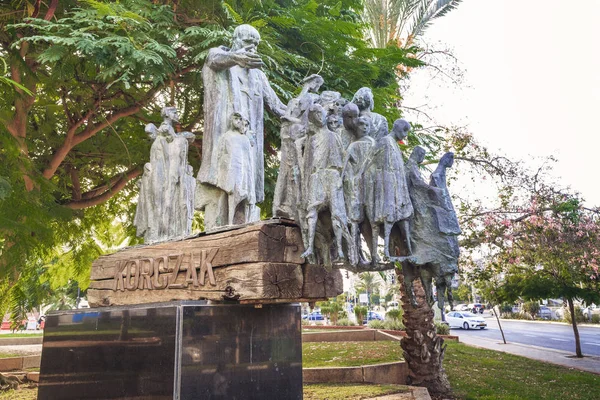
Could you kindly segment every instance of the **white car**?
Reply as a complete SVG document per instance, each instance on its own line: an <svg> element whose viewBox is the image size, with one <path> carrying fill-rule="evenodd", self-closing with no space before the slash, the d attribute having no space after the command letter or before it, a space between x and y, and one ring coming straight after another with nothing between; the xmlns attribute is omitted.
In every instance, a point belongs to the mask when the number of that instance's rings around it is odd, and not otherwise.
<svg viewBox="0 0 600 400"><path fill-rule="evenodd" d="M454 311L446 314L446 320L451 328L476 329L476 328L483 329L487 327L487 324L484 318L478 315L472 314L474 313L464 311L462 312Z"/></svg>

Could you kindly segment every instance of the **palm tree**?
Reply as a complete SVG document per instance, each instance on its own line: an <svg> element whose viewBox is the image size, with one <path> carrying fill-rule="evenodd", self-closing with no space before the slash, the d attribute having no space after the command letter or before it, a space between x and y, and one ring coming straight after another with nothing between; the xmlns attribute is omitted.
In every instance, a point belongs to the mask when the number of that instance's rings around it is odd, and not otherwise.
<svg viewBox="0 0 600 400"><path fill-rule="evenodd" d="M442 396L450 395L451 389L447 376L443 366L443 361L446 348L443 338L437 336L434 321L434 312L428 303L421 283L418 279L414 281L414 291L418 306L413 308L404 288L402 293L403 322L405 326L407 336L402 338L401 343L404 358L409 367L409 380L406 384L426 387L431 395ZM398 279L398 283L402 289L404 279L401 270L396 268Z"/></svg>
<svg viewBox="0 0 600 400"><path fill-rule="evenodd" d="M384 48L391 42L397 43L401 47L409 47L413 44L415 39L424 33L434 20L443 16L457 7L462 0L365 0L365 7L364 20L370 27L368 33L372 46L376 48Z"/></svg>
<svg viewBox="0 0 600 400"><path fill-rule="evenodd" d="M369 296L375 291L379 291L380 286L381 282L377 280L377 274L369 272L364 272L359 275L360 280L356 287L357 293L366 292Z"/></svg>

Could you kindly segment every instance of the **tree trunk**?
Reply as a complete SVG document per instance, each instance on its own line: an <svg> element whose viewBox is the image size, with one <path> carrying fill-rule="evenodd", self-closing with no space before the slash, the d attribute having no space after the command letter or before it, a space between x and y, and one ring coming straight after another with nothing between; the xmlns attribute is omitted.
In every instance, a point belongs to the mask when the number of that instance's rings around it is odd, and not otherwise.
<svg viewBox="0 0 600 400"><path fill-rule="evenodd" d="M501 323L497 312L495 306L492 306L492 310L496 318L499 328L500 329L504 344L507 344Z"/></svg>
<svg viewBox="0 0 600 400"><path fill-rule="evenodd" d="M584 357L583 356L581 348L581 345L579 333L577 325L576 317L573 300L572 298L568 298L567 300L571 317L573 330L575 338L576 352L576 356L580 358Z"/></svg>
<svg viewBox="0 0 600 400"><path fill-rule="evenodd" d="M443 361L446 348L441 337L437 336L434 321L434 312L428 304L420 280L414 280L414 292L419 307L415 308L411 305L404 288L404 277L397 268L398 283L402 293L403 321L408 335L401 340L404 358L408 364L409 370L409 376L407 384L426 387L432 395L442 396L451 394L450 384L443 366Z"/></svg>

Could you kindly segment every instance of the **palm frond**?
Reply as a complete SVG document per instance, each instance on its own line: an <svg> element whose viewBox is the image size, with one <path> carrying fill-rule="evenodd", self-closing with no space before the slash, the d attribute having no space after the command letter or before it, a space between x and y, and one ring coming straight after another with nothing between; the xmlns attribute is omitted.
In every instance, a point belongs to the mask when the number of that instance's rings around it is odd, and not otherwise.
<svg viewBox="0 0 600 400"><path fill-rule="evenodd" d="M462 0L422 0L419 6L416 18L415 19L409 30L409 36L414 37L421 36L428 27L430 26L434 19L439 18L445 15L456 8L460 4Z"/></svg>

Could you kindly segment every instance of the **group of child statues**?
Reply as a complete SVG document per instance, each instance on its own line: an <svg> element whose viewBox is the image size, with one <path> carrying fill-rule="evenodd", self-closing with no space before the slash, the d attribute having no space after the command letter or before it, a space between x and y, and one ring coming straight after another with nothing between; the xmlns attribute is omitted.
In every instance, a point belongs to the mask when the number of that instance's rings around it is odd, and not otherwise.
<svg viewBox="0 0 600 400"><path fill-rule="evenodd" d="M401 262L409 297L414 302L412 283L416 277L422 279L428 299L434 299L430 282L435 281L439 293L447 293L451 303L450 281L457 270L459 226L446 184L446 169L453 165L453 153L445 153L428 183L423 180L419 167L424 160L425 150L419 146L414 149L406 164L398 142L406 138L412 126L403 119L396 120L389 132L386 117L373 112L374 100L372 90L366 87L358 90L350 102L336 92L328 91L316 94L324 80L318 75L312 75L304 80L301 93L290 101L281 118L281 162L273 202L273 216L294 220L300 227L305 248L303 256L308 263L315 265L383 269L392 262ZM163 111L164 122L158 129L150 123L146 129L153 140L150 158L140 182L140 193L135 224L147 243L190 235L194 209L202 199L187 159L188 142L195 138L190 132L176 133L171 125L178 119L175 107L166 107ZM219 191L220 226L256 221L256 138L249 128L250 123L241 113L235 112L230 115L227 128L215 144L215 188ZM379 238L383 236L383 260L379 254ZM363 251L363 238L369 252Z"/></svg>
<svg viewBox="0 0 600 400"><path fill-rule="evenodd" d="M191 234L194 209L204 211L205 231L213 231L224 226L251 223L260 220L260 208L256 205L264 201L264 108L281 120L280 168L274 195L273 216L294 220L300 227L305 249L303 256L308 263L328 267L335 266L356 270L382 270L393 268L393 262L401 263L407 292L414 303L412 283L418 276L423 283L428 299L433 300L431 282L435 281L439 295L447 292L451 302L450 281L457 270L459 226L446 184L446 169L453 165L453 153L445 153L428 183L422 177L419 166L424 161L425 149L415 147L405 166L402 150L397 143L407 137L412 126L403 119L396 120L390 133L387 118L374 112L374 100L372 90L366 87L358 90L350 102L334 91L318 92L324 82L320 75L311 75L303 80L301 92L286 105L277 97L262 69L264 65L256 51L261 35L251 25L240 25L234 31L231 47L219 46L210 50L202 70L204 90L204 118L202 140L202 163L196 179L187 160L188 146L195 136L188 132L176 132L172 125L179 120L175 107L165 107L162 112L164 121L159 128L150 123L145 129L153 140L150 157L140 181L140 194L134 224L146 243L183 238ZM379 253L379 239L383 236L383 260ZM363 239L369 251L363 251Z"/></svg>
<svg viewBox="0 0 600 400"><path fill-rule="evenodd" d="M406 138L412 126L403 119L396 120L389 132L386 117L373 112L374 100L372 90L366 87L358 90L350 102L336 92L328 91L316 94L324 80L317 74L304 79L301 94L290 101L282 118L281 135L281 163L274 196L273 216L292 219L300 226L305 248L303 256L308 263L329 266L336 264L349 265L358 270L370 264L375 270L391 262L401 262L409 296L414 303L412 283L415 278L421 277L428 298L433 299L431 285L426 283L434 280L439 292L446 293L452 302L450 289L451 279L457 270L459 226L446 184L446 169L453 165L453 153L447 153L442 157L428 184L423 178L418 165L424 161L425 149L416 146L406 164L398 142ZM383 236L383 260L379 253L379 238ZM370 253L368 257L363 250L363 238Z"/></svg>

